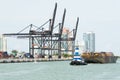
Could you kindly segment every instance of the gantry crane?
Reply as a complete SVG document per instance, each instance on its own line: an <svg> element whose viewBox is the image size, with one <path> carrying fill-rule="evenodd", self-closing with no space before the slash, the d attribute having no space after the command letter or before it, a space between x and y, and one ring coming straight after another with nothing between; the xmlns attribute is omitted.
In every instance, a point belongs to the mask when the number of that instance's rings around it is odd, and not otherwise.
<svg viewBox="0 0 120 80"><path fill-rule="evenodd" d="M56 2L55 6L52 19L50 19L44 23L44 24L39 27L32 24L29 25L17 33L8 33L2 34L7 37L13 36L17 36L17 38L28 38L29 40L29 53L34 56L36 50L44 57L43 55L46 53L48 53L48 58L52 58L52 55L53 51L57 52L58 54L58 58L61 58L61 52L65 50L60 49L62 48L62 43L65 42L69 42L67 41L71 42L72 48L71 50L69 49L66 51L70 51L73 53L74 52L75 42L77 30L79 21L79 18L77 18L76 26L77 27L70 32L73 32L73 36L72 38L70 37L64 38L62 37L62 33L64 25L65 17L66 13L66 9L64 9L64 11L62 21L60 24L59 22L57 26L55 26L54 26L56 14L57 8L57 4ZM58 27L58 33L54 33L53 30L57 27ZM48 28L49 27L48 31L47 29L46 31L44 26L47 24L49 24ZM29 27L29 31L28 32L24 32L24 30L28 29Z"/></svg>

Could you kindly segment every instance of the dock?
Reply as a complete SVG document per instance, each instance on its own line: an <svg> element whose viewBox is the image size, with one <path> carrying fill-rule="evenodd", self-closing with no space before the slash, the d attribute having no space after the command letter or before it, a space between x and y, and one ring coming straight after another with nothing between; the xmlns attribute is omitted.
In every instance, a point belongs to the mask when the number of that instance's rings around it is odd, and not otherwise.
<svg viewBox="0 0 120 80"><path fill-rule="evenodd" d="M31 59L0 59L0 63L18 63L31 62L42 62L55 61L68 61L73 60L71 58L67 58L59 59L47 59L49 58L45 59L40 59L42 58L38 59L33 59L35 58Z"/></svg>

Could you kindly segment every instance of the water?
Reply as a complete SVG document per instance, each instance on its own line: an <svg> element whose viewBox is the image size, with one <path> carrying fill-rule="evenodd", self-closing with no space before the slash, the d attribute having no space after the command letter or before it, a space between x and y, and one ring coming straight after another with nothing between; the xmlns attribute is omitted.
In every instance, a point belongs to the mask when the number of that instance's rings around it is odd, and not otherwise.
<svg viewBox="0 0 120 80"><path fill-rule="evenodd" d="M71 66L69 65L70 61L62 61L46 62L42 62L32 63L34 62L26 63L11 63L3 64L5 63L0 64L0 80L120 80L120 60L118 60L117 63L113 64L90 64L82 66Z"/></svg>

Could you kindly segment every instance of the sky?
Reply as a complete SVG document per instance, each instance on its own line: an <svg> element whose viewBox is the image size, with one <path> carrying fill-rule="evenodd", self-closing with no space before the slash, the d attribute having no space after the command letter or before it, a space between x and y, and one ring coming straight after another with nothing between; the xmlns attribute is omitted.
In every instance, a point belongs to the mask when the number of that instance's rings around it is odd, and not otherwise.
<svg viewBox="0 0 120 80"><path fill-rule="evenodd" d="M112 52L116 55L120 55L119 50L120 52L120 36L119 38L120 32L120 8L120 0L0 0L0 34L9 33L16 33L18 32L30 24L35 24L33 25L39 26L41 25L52 17L55 4L57 1L58 6L55 25L60 22L61 22L64 9L65 7L66 9L66 15L65 22L64 26L67 27L72 30L75 26L77 17L81 18L80 19L80 20L77 32L77 41L82 41L83 37L83 33L90 31L91 31L95 32L96 38L96 51L101 51ZM7 39L8 46L8 51L10 51L14 49L18 49L20 51L28 51L28 44L27 39L17 39L14 37L10 37L8 38Z"/></svg>

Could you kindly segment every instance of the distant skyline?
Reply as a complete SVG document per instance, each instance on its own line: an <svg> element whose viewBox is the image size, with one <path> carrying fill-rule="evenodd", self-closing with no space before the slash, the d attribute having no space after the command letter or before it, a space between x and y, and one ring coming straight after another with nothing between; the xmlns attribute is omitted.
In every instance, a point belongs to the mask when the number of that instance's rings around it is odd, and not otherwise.
<svg viewBox="0 0 120 80"><path fill-rule="evenodd" d="M66 15L65 23L64 27L67 27L71 29L75 28L76 20L77 16L78 18L79 16L80 20L77 32L77 37L76 41L80 41L82 40L82 36L84 32L92 31L95 32L96 36L96 51L108 51L112 52L117 55L120 55L120 36L119 38L120 32L120 10L119 12L120 6L120 0L73 0L75 1L71 0L0 0L0 29L0 34L9 33L16 33L18 32L30 24L35 24L33 25L39 26L41 25L49 19L52 18L54 7L56 2L58 3L58 7L57 11L56 20L55 24L56 24L62 20L62 16L64 8L67 10ZM9 53L12 49L16 49L19 51L28 51L28 41L25 39L7 38L8 42L8 49Z"/></svg>
<svg viewBox="0 0 120 80"><path fill-rule="evenodd" d="M83 33L83 38L85 45L85 51L88 52L95 52L96 51L95 48L95 33L93 32L85 32L87 33Z"/></svg>

